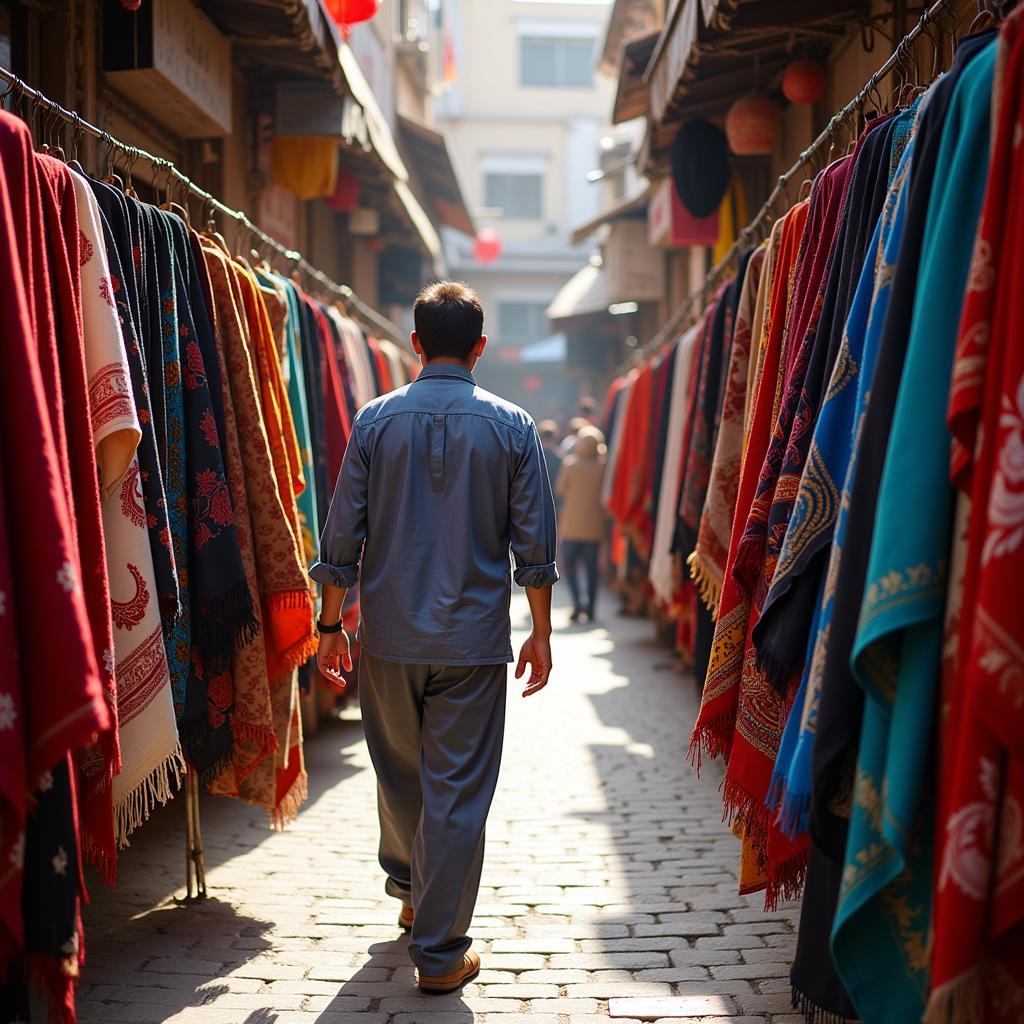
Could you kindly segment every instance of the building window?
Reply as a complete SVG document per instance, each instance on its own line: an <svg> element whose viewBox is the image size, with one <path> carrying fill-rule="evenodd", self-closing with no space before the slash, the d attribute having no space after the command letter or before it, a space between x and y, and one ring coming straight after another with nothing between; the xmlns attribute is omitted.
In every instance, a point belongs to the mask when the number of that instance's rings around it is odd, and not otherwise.
<svg viewBox="0 0 1024 1024"><path fill-rule="evenodd" d="M485 176L485 206L495 208L500 208L503 212L504 217L511 219L538 220L543 217L543 204L542 200L543 178L541 174L531 173L487 172Z"/></svg>
<svg viewBox="0 0 1024 1024"><path fill-rule="evenodd" d="M522 86L568 88L588 88L593 86L594 62L594 42L593 38L529 36L520 36L521 72L521 82Z"/></svg>
<svg viewBox="0 0 1024 1024"><path fill-rule="evenodd" d="M498 341L501 345L524 346L543 339L551 333L546 314L548 302L520 301L505 301L498 303Z"/></svg>

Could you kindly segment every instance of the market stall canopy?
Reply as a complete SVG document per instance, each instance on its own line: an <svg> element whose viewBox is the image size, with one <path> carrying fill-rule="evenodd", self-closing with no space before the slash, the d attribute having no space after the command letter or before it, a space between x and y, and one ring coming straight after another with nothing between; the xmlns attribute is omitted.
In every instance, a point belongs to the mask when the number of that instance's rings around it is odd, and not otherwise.
<svg viewBox="0 0 1024 1024"><path fill-rule="evenodd" d="M812 10L798 0L676 0L644 74L650 91L650 136L646 144L650 155L662 155L682 122L698 116L714 118L723 115L737 98L769 83L793 60L797 44L826 49L843 38L853 25L870 17L863 0L816 0Z"/></svg>
<svg viewBox="0 0 1024 1024"><path fill-rule="evenodd" d="M521 362L528 363L564 363L567 353L567 339L564 333L559 332L539 341L526 346L521 351Z"/></svg>
<svg viewBox="0 0 1024 1024"><path fill-rule="evenodd" d="M398 115L399 136L411 164L421 180L428 204L434 209L437 221L471 237L476 236L476 228L463 194L453 155L443 133L409 116Z"/></svg>
<svg viewBox="0 0 1024 1024"><path fill-rule="evenodd" d="M547 317L552 324L591 315L606 313L609 303L609 295L606 275L603 267L588 264L575 274L559 291L547 309Z"/></svg>
<svg viewBox="0 0 1024 1024"><path fill-rule="evenodd" d="M617 73L617 90L613 106L612 124L617 125L637 117L647 115L649 107L649 91L648 84L644 76L660 36L660 32L654 32L627 43L621 49Z"/></svg>
<svg viewBox="0 0 1024 1024"><path fill-rule="evenodd" d="M625 217L638 216L646 211L650 189L646 179L636 191L618 200L595 217L574 229L571 235L572 244L576 245L588 238L604 225Z"/></svg>
<svg viewBox="0 0 1024 1024"><path fill-rule="evenodd" d="M664 0L614 0L608 20L598 65L602 71L611 74L617 70L623 44L653 33L656 37L664 23Z"/></svg>

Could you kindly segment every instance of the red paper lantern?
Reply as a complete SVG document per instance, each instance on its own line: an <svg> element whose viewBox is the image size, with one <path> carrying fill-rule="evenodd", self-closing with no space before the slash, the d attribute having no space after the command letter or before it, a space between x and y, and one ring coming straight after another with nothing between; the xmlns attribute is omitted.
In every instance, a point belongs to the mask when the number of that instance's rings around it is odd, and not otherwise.
<svg viewBox="0 0 1024 1024"><path fill-rule="evenodd" d="M725 127L730 148L734 154L742 156L759 156L771 154L778 144L781 133L781 112L778 105L766 97L751 94L735 101L727 113Z"/></svg>
<svg viewBox="0 0 1024 1024"><path fill-rule="evenodd" d="M379 254L385 249L385 243L384 239L378 236L374 236L367 239L366 246L369 251L374 254Z"/></svg>
<svg viewBox="0 0 1024 1024"><path fill-rule="evenodd" d="M135 12L139 10L141 6L141 0L121 0L121 5L124 10L131 12Z"/></svg>
<svg viewBox="0 0 1024 1024"><path fill-rule="evenodd" d="M325 0L325 5L328 13L337 25L342 27L370 20L375 16L379 8L380 0Z"/></svg>
<svg viewBox="0 0 1024 1024"><path fill-rule="evenodd" d="M339 166L334 193L325 199L326 203L334 209L343 212L350 212L358 207L359 202L360 188L358 179L353 172L344 167Z"/></svg>
<svg viewBox="0 0 1024 1024"><path fill-rule="evenodd" d="M826 73L824 67L816 61L808 59L801 59L790 64L785 70L782 81L782 90L787 100L796 105L807 105L815 103L823 96L826 83Z"/></svg>
<svg viewBox="0 0 1024 1024"><path fill-rule="evenodd" d="M481 263L488 264L498 259L502 253L503 245L501 237L497 230L490 228L485 228L478 233L475 240L473 252L476 259Z"/></svg>

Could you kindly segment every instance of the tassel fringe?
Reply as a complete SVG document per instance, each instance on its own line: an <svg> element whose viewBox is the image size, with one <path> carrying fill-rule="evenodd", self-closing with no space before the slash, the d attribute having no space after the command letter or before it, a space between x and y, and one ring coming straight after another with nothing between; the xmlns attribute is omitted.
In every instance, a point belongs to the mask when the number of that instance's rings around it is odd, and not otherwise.
<svg viewBox="0 0 1024 1024"><path fill-rule="evenodd" d="M856 1018L850 1018L818 1006L794 986L791 991L792 1005L799 1013L803 1015L807 1024L856 1024Z"/></svg>
<svg viewBox="0 0 1024 1024"><path fill-rule="evenodd" d="M278 831L283 831L296 817L300 808L308 798L308 776L306 772L302 771L286 794L272 811L268 811L268 817L271 828Z"/></svg>
<svg viewBox="0 0 1024 1024"><path fill-rule="evenodd" d="M727 759L736 720L735 706L732 706L710 721L696 725L692 733L687 758L699 776L701 768L702 752L712 759L723 757Z"/></svg>
<svg viewBox="0 0 1024 1024"><path fill-rule="evenodd" d="M108 886L112 888L116 886L116 875L117 857L101 849L87 830L80 829L79 844L83 860L94 867Z"/></svg>
<svg viewBox="0 0 1024 1024"><path fill-rule="evenodd" d="M690 576L696 586L699 596L710 613L715 617L719 606L721 591L721 582L710 570L709 565L705 563L699 551L695 550L688 557L686 561L690 571Z"/></svg>
<svg viewBox="0 0 1024 1024"><path fill-rule="evenodd" d="M171 753L114 807L115 833L118 849L129 847L129 835L147 820L158 805L165 805L180 787L186 767L180 741Z"/></svg>
<svg viewBox="0 0 1024 1024"><path fill-rule="evenodd" d="M755 643L755 648L758 666L775 692L785 696L793 669L787 665L769 648Z"/></svg>
<svg viewBox="0 0 1024 1024"><path fill-rule="evenodd" d="M934 989L931 993L922 1020L922 1024L984 1024L985 1006L985 995L984 972L977 964L967 973Z"/></svg>
<svg viewBox="0 0 1024 1024"><path fill-rule="evenodd" d="M776 911L780 902L800 899L804 890L809 860L809 849L805 849L776 868L771 873L765 893L765 911L770 913Z"/></svg>
<svg viewBox="0 0 1024 1024"><path fill-rule="evenodd" d="M256 608L247 581L243 578L206 604L197 615L192 616L192 638L203 657L204 664L210 673L215 674L228 668L236 651L250 643L260 631L261 627Z"/></svg>

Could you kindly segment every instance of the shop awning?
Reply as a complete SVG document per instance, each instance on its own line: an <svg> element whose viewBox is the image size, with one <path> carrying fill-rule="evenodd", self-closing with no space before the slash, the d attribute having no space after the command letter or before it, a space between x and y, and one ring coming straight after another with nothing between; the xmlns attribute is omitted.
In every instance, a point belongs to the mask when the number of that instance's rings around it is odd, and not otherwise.
<svg viewBox="0 0 1024 1024"><path fill-rule="evenodd" d="M400 139L410 163L421 182L429 206L433 208L438 222L473 237L476 231L472 216L464 199L452 152L443 133L411 117L399 115L397 119Z"/></svg>
<svg viewBox="0 0 1024 1024"><path fill-rule="evenodd" d="M621 48L617 79L617 90L613 106L612 124L616 125L648 113L649 103L649 88L644 76L652 55L660 37L660 32L655 32L626 44Z"/></svg>
<svg viewBox="0 0 1024 1024"><path fill-rule="evenodd" d="M811 9L795 0L676 0L644 74L650 91L650 115L653 122L651 148L655 153L667 147L681 122L695 116L714 118L723 115L736 99L753 90L756 84L764 89L794 58L796 42L824 49L843 38L865 13L865 4L859 0L817 0Z"/></svg>
<svg viewBox="0 0 1024 1024"><path fill-rule="evenodd" d="M644 181L641 188L635 192L618 200L595 217L574 229L571 235L572 244L578 244L590 236L604 225L624 217L637 215L646 209L650 190L648 182Z"/></svg>
<svg viewBox="0 0 1024 1024"><path fill-rule="evenodd" d="M609 303L609 297L606 276L602 267L588 264L575 274L559 291L547 309L547 317L552 324L594 314L606 313Z"/></svg>
<svg viewBox="0 0 1024 1024"><path fill-rule="evenodd" d="M544 339L526 346L521 351L521 362L528 363L564 363L567 353L567 339L564 333L559 332Z"/></svg>

